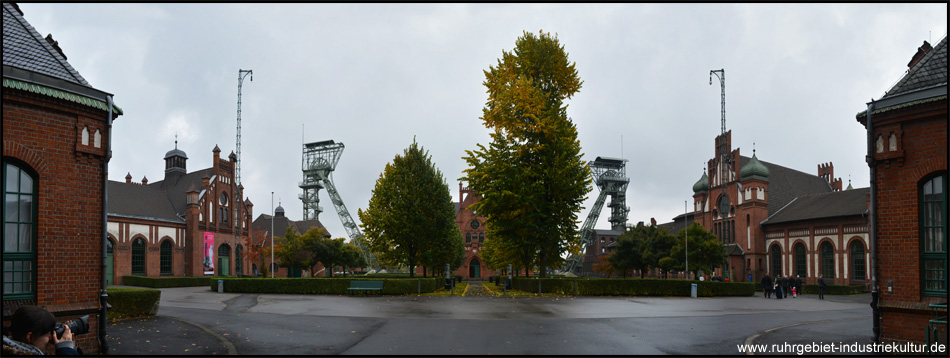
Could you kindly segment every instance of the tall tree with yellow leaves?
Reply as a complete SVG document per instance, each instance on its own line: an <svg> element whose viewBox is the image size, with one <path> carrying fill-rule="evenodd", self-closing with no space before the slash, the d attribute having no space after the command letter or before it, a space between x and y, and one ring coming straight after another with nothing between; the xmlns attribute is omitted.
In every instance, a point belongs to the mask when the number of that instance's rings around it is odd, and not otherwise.
<svg viewBox="0 0 950 358"><path fill-rule="evenodd" d="M567 115L567 105L563 103L580 90L582 83L567 53L554 35L542 32L536 34L525 32L516 42L513 52L504 51L496 66L489 66L484 84L489 95L481 118L485 126L493 131L488 148L480 144L464 158L469 166L463 179L484 197L472 207L486 217L487 246L493 245L494 257L525 268L538 267L542 277L546 276L547 268L558 266L563 260L561 255L567 252L580 254L582 243L578 230L578 213L591 188L590 169L583 159L575 125Z"/></svg>

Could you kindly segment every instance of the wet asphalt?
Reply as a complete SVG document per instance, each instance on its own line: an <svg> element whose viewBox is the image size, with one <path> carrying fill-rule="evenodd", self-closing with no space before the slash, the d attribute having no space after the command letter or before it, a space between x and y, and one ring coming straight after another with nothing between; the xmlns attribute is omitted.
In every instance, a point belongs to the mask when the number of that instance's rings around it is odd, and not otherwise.
<svg viewBox="0 0 950 358"><path fill-rule="evenodd" d="M288 295L216 293L205 287L163 288L158 316L112 323L107 327L111 354L128 355L281 355L286 354L331 355L345 354L374 355L392 354L407 355L542 355L741 354L737 346L746 343L772 345L819 342L866 343L872 339L870 295L827 296L823 301L812 295L780 300L751 297L684 298L680 297L495 297L479 283L471 283L463 297L403 296L359 297L324 295Z"/></svg>

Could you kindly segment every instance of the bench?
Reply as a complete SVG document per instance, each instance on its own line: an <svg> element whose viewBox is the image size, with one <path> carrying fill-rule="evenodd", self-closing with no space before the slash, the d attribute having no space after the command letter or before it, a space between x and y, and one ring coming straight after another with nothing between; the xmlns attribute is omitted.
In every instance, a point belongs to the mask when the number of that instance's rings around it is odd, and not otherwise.
<svg viewBox="0 0 950 358"><path fill-rule="evenodd" d="M354 280L350 282L350 287L348 288L348 292L351 296L355 292L359 292L361 295L368 291L376 291L380 296L384 281L374 281Z"/></svg>

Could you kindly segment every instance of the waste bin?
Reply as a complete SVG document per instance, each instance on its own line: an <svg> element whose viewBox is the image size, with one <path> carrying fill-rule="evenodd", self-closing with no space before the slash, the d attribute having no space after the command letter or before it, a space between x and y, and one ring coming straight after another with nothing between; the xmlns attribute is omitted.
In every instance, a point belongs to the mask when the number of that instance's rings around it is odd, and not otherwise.
<svg viewBox="0 0 950 358"><path fill-rule="evenodd" d="M445 283L444 288L446 289L450 289L454 287L454 278L447 278L446 280L445 278Z"/></svg>
<svg viewBox="0 0 950 358"><path fill-rule="evenodd" d="M219 293L223 293L223 280L218 280L218 291Z"/></svg>
<svg viewBox="0 0 950 358"><path fill-rule="evenodd" d="M696 284L691 284L691 296L692 298L696 298L697 297L698 285Z"/></svg>

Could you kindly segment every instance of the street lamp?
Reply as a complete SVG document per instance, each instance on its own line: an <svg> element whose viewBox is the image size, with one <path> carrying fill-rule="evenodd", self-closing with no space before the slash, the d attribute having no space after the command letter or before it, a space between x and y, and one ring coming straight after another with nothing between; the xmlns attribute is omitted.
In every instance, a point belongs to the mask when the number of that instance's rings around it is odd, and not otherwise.
<svg viewBox="0 0 950 358"><path fill-rule="evenodd" d="M274 278L274 245L273 247L274 241L274 219L275 221L274 214L275 214L274 209L273 200L274 192L272 192L272 211L271 228L270 232L271 236L270 245L271 243L271 261L269 269L271 273L271 278Z"/></svg>

